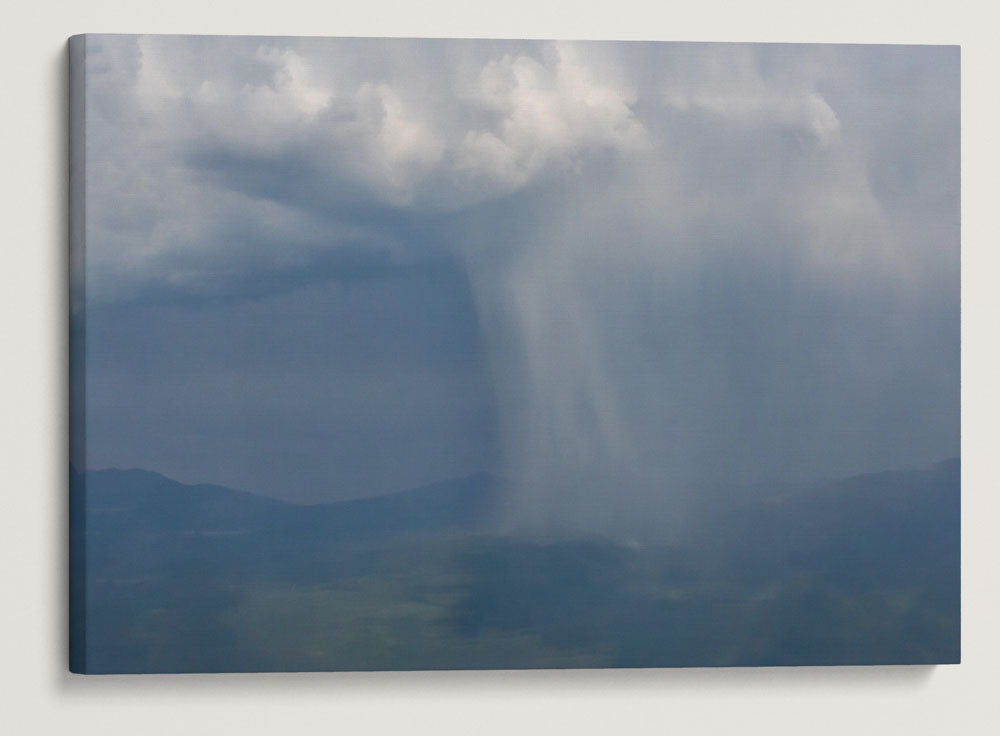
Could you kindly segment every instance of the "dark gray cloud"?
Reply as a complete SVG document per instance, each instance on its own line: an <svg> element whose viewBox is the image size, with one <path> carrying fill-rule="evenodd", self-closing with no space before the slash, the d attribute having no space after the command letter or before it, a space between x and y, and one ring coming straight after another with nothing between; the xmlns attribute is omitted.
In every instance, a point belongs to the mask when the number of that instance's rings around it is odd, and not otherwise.
<svg viewBox="0 0 1000 736"><path fill-rule="evenodd" d="M92 434L90 463L147 466L183 479L207 480L308 499L375 492L486 468L506 477L521 499L521 515L545 526L571 507L580 524L681 517L681 497L697 484L827 476L920 464L957 454L959 437L959 76L957 48L914 47L101 37L90 56L88 287Z"/></svg>

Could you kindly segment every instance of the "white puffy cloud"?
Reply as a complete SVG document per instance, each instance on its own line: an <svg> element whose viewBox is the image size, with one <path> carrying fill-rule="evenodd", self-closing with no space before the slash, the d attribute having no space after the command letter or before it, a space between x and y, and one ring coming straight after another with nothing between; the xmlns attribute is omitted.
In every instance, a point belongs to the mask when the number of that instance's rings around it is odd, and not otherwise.
<svg viewBox="0 0 1000 736"><path fill-rule="evenodd" d="M888 218L869 166L901 119L872 127L873 114L898 107L894 84L907 73L905 64L863 59L849 49L723 45L154 37L92 37L88 55L88 116L90 263L94 298L118 298L150 282L195 283L309 258L347 243L367 243L402 256L409 246L387 229L388 213L455 212L541 183L547 197L579 187L574 179L592 177L616 188L599 194L652 234L673 233L672 250L718 248L725 232L755 234L728 240L786 249L818 271L849 273L881 263L897 268L923 239L900 210ZM607 243L655 259L666 244L652 236L643 243ZM887 104L860 108L854 92L867 86L889 94ZM899 179L888 192L900 208L909 206L907 198L892 194L914 184ZM933 209L933 188L923 187L921 214ZM887 79L869 80L876 67Z"/></svg>
<svg viewBox="0 0 1000 736"><path fill-rule="evenodd" d="M776 127L800 133L825 146L838 141L841 127L837 114L817 87L829 72L814 61L827 53L822 47L800 47L808 50L801 59L795 47L772 47L741 44L718 44L709 47L681 46L668 53L661 93L664 103L675 110L715 117L737 124L764 127ZM778 64L766 64L768 55L779 57Z"/></svg>
<svg viewBox="0 0 1000 736"><path fill-rule="evenodd" d="M596 80L571 44L557 44L537 56L516 52L482 60L464 95L447 88L448 76L441 74L429 99L412 83L413 67L428 66L426 58L401 57L388 70L358 63L358 58L312 55L294 39L228 39L218 41L226 53L211 54L213 41L146 36L137 40L138 69L134 81L116 79L123 102L134 96L143 129L169 146L221 146L241 155L277 155L298 150L342 177L346 168L376 196L398 206L415 202L451 207L508 192L528 183L548 166L571 167L589 150L634 148L645 132L631 110L635 96ZM417 190L428 179L450 190L430 197ZM421 67L417 72L433 76L436 70Z"/></svg>
<svg viewBox="0 0 1000 736"><path fill-rule="evenodd" d="M788 93L782 90L759 88L743 90L733 93L689 93L670 91L666 98L667 104L681 110L693 108L726 118L761 125L771 123L808 132L819 142L825 145L836 140L840 126L837 116L820 94L814 91Z"/></svg>
<svg viewBox="0 0 1000 736"><path fill-rule="evenodd" d="M632 151L643 142L644 130L631 109L636 94L597 78L573 46L507 43L497 48L468 41L438 48L463 52L443 59L425 42L361 41L150 36L92 37L88 46L89 260L93 299L120 299L153 282L178 287L232 274L233 269L271 268L283 261L359 240L399 251L392 237L377 232L381 227L331 222L331 212L348 197L366 199L373 208L452 211L513 192L549 172L572 172L593 152ZM274 189L312 188L309 197L275 196ZM265 171L266 187L257 186L253 166ZM219 270L223 251L231 262L225 274ZM200 274L193 253L202 253Z"/></svg>
<svg viewBox="0 0 1000 736"><path fill-rule="evenodd" d="M634 149L642 144L646 132L630 108L636 101L634 95L595 81L570 44L558 44L554 62L548 66L529 56L508 55L488 63L479 75L475 99L499 118L490 128L469 131L459 145L457 167L509 190L523 185L548 164L572 167L581 153L589 149Z"/></svg>
<svg viewBox="0 0 1000 736"><path fill-rule="evenodd" d="M395 204L405 204L412 200L414 188L420 180L440 162L444 153L444 142L426 123L413 116L395 90L387 84L363 83L356 95L356 111L354 133L363 143L364 157L356 163L366 175Z"/></svg>

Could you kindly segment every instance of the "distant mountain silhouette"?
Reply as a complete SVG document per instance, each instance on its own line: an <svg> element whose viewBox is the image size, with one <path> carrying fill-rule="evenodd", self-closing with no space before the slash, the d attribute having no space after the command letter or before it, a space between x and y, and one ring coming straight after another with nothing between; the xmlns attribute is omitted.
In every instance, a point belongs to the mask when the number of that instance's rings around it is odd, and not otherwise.
<svg viewBox="0 0 1000 736"><path fill-rule="evenodd" d="M855 585L875 580L900 585L935 578L934 582L950 588L957 597L960 548L960 462L955 458L921 470L889 471L861 475L835 481L787 489L718 510L704 525L712 531L711 539L702 539L696 546L705 546L704 558L713 557L723 566L730 567L736 564L744 575L757 570L766 575L781 566L821 570L831 579Z"/></svg>
<svg viewBox="0 0 1000 736"><path fill-rule="evenodd" d="M258 532L307 534L324 533L354 537L439 531L455 528L477 529L492 520L499 502L492 476L485 473L440 482L387 495L325 504L300 505L211 484L186 485L149 471L106 469L71 474L71 495L86 494L85 525L89 533L180 532L211 534Z"/></svg>

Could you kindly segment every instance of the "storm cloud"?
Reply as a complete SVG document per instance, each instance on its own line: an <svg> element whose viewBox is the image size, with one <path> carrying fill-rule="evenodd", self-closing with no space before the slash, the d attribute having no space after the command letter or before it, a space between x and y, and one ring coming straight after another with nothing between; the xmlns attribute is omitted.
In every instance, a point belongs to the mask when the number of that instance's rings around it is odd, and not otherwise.
<svg viewBox="0 0 1000 736"><path fill-rule="evenodd" d="M389 491L486 469L510 484L517 522L537 528L676 525L686 495L707 484L803 479L926 464L959 451L959 56L956 47L928 47L88 36L86 303L73 305L87 329L88 466L142 466L183 480L216 482L294 499L315 501Z"/></svg>

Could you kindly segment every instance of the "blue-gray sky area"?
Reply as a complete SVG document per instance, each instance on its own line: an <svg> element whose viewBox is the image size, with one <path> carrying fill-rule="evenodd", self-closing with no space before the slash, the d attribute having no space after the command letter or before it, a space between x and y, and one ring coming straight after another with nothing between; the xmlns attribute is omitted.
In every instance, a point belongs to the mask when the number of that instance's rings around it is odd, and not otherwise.
<svg viewBox="0 0 1000 736"><path fill-rule="evenodd" d="M74 275L73 328L86 321L86 457L75 460L89 467L143 467L188 482L212 482L308 503L377 494L485 470L507 479L525 514L548 520L570 508L585 523L663 508L695 486L829 477L929 463L959 454L959 50L953 47L91 36L86 49L86 291Z"/></svg>

